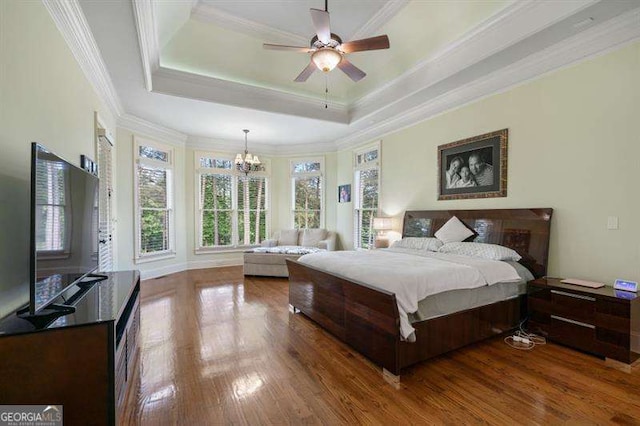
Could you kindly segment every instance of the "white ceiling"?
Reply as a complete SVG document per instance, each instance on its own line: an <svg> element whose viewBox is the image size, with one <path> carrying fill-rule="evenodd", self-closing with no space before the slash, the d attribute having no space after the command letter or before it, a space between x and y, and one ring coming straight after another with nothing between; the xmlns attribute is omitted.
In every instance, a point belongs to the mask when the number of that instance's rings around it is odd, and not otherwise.
<svg viewBox="0 0 640 426"><path fill-rule="evenodd" d="M291 33L308 40L314 35L314 30L310 20L309 8L324 10L325 0L262 1L258 0L200 0L199 6L212 7L226 13L282 31ZM349 39L382 8L391 1L387 0L330 0L328 5L331 18L331 31L340 35L345 41Z"/></svg>
<svg viewBox="0 0 640 426"><path fill-rule="evenodd" d="M179 1L79 0L125 113L188 135L192 145L221 149L242 146L242 128L251 128L251 142L257 153L278 154L329 150L372 139L548 71L637 38L640 34L632 27L640 6L636 0L605 1L567 0L560 2L512 1L479 1L437 2L389 0L330 1L332 31L363 38L388 31L392 48L387 51L357 53L357 60L369 74L360 89L334 71L329 76L330 90L345 92L329 97L329 108L324 109L323 79L300 87L289 83L309 59L292 57L297 54L261 50L262 42L280 42L309 39L311 28L308 7L324 9L323 1ZM242 70L250 59L260 58L259 67L274 69L275 73L253 74ZM419 44L410 45L414 37L420 38Z"/></svg>

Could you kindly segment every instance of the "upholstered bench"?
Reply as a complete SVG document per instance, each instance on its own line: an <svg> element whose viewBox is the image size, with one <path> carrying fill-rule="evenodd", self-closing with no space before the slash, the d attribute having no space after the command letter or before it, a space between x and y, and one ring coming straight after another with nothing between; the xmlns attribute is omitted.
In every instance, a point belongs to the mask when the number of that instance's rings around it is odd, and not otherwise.
<svg viewBox="0 0 640 426"><path fill-rule="evenodd" d="M266 276L279 277L288 277L288 270L286 264L286 259L296 260L302 255L327 250L311 247L289 246L278 246L274 247L260 247L244 252L244 275Z"/></svg>

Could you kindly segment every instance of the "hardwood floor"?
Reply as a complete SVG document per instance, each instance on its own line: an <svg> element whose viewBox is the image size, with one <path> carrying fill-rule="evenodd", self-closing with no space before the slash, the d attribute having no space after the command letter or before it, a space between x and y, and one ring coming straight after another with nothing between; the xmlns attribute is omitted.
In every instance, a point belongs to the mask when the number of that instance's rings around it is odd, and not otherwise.
<svg viewBox="0 0 640 426"><path fill-rule="evenodd" d="M417 365L403 373L400 391L383 382L380 369L318 327L306 317L288 312L288 284L286 279L243 277L241 266L179 273L142 283L142 327L140 367L126 406L123 423L150 425L175 424L465 424L474 423L513 424L640 424L640 370L629 374L606 367L600 359L552 344L525 351L512 350L499 338L471 346Z"/></svg>

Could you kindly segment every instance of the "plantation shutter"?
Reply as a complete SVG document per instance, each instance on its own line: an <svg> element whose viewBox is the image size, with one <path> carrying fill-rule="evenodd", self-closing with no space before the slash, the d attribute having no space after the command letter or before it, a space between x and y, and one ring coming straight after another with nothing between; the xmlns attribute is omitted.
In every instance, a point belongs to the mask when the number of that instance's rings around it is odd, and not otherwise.
<svg viewBox="0 0 640 426"><path fill-rule="evenodd" d="M243 176L238 178L237 194L238 206L238 226L239 244L246 245L256 245L266 238L266 217L267 213L266 194L267 178L259 176Z"/></svg>
<svg viewBox="0 0 640 426"><path fill-rule="evenodd" d="M99 222L98 226L99 232L99 271L111 271L113 268L113 243L112 236L113 232L112 215L112 194L113 188L112 165L112 145L106 137L102 136L98 138L98 170L100 182L99 187Z"/></svg>

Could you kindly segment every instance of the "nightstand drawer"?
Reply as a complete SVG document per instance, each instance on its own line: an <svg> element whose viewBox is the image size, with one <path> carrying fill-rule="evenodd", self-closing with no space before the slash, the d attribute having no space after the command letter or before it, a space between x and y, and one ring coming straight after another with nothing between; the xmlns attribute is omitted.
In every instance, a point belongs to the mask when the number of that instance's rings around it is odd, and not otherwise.
<svg viewBox="0 0 640 426"><path fill-rule="evenodd" d="M588 352L597 353L596 338L596 329L594 325L589 324L555 315L551 315L549 329L549 338L560 343L580 349Z"/></svg>
<svg viewBox="0 0 640 426"><path fill-rule="evenodd" d="M551 296L551 302L553 306L553 313L561 317L589 324L590 325L595 325L596 298L591 296L573 293L565 291L552 289L550 290Z"/></svg>
<svg viewBox="0 0 640 426"><path fill-rule="evenodd" d="M529 331L545 336L551 341L569 346L608 358L631 364L640 358L640 295L628 294L623 297L612 287L590 288L563 283L561 278L540 278L529 282L527 288L528 298L529 320L527 327Z"/></svg>

